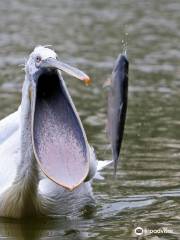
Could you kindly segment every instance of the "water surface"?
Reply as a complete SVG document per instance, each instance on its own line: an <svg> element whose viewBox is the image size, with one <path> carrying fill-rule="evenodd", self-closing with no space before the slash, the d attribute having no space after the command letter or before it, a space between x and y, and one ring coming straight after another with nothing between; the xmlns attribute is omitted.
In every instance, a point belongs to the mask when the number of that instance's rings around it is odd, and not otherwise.
<svg viewBox="0 0 180 240"><path fill-rule="evenodd" d="M179 239L180 233L180 160L180 110L179 106L180 84L180 49L179 45L180 33L180 0L153 0L149 1L141 0L114 0L110 1L106 0L64 0L60 1L36 0L23 1L19 0L8 0L0 2L0 119L17 109L21 98L21 89L24 78L24 73L20 64L24 63L25 59L35 46L39 44L50 44L58 53L61 59L80 68L88 73L93 79L93 83L90 87L86 87L78 81L64 76L85 127L89 141L94 147L99 159L111 159L111 154L105 128L106 122L106 91L102 86L111 73L114 60L126 47L130 63L129 100L126 126L121 159L115 181L112 167L108 167L102 174L105 179L101 181L95 181L93 186L96 203L96 210L86 209L77 217L70 219L62 218L54 219L26 220L20 221L4 219L0 219L0 239L101 239L112 240L137 239L134 230L138 225L145 229L157 229L168 228L172 233L150 234L143 239Z"/></svg>

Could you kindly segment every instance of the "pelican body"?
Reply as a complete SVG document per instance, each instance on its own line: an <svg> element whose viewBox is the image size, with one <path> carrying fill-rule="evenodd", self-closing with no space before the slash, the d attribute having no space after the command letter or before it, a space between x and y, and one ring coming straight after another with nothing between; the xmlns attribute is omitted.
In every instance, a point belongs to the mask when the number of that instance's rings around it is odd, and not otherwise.
<svg viewBox="0 0 180 240"><path fill-rule="evenodd" d="M25 79L22 90L22 100L18 110L4 119L0 121L0 217L5 217L20 218L30 216L58 215L63 214L64 206L68 204L71 212L74 204L74 208L82 205L82 200L86 203L92 198L91 187L90 183L94 176L97 170L97 161L93 150L89 145L80 119L61 74L61 70L68 74L88 83L90 79L85 73L60 61L54 51L46 47L38 46L34 50L30 55L25 67Z"/></svg>

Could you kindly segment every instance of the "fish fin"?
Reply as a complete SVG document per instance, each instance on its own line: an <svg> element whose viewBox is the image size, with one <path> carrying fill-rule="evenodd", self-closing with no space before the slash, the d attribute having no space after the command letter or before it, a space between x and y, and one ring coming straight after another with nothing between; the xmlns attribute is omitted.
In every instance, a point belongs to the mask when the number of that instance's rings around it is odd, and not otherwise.
<svg viewBox="0 0 180 240"><path fill-rule="evenodd" d="M103 87L104 88L106 88L111 86L112 80L113 79L109 78L104 82Z"/></svg>

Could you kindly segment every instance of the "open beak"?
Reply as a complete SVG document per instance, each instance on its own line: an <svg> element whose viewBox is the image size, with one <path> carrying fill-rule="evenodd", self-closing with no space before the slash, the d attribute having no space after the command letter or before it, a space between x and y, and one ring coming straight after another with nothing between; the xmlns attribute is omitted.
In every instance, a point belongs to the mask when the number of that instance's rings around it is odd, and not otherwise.
<svg viewBox="0 0 180 240"><path fill-rule="evenodd" d="M43 61L39 66L40 72L34 83L32 98L31 102L32 106L32 139L35 156L39 164L41 169L49 179L66 188L72 190L81 184L87 177L89 170L90 155L85 132L75 107L69 94L64 81L59 73L58 69L62 70L75 77L85 81L89 79L87 75L79 70L52 58Z"/></svg>

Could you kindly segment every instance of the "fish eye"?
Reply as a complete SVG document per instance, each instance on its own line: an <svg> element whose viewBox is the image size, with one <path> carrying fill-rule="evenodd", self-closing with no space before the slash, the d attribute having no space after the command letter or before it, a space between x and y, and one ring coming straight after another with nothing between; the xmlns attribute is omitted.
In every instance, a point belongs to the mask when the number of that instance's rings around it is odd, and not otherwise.
<svg viewBox="0 0 180 240"><path fill-rule="evenodd" d="M36 56L35 60L37 63L41 62L41 58L38 54L38 56Z"/></svg>

